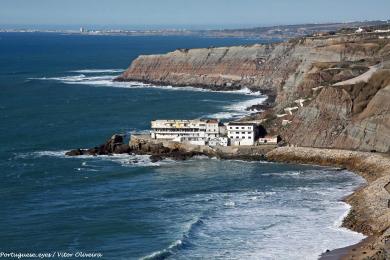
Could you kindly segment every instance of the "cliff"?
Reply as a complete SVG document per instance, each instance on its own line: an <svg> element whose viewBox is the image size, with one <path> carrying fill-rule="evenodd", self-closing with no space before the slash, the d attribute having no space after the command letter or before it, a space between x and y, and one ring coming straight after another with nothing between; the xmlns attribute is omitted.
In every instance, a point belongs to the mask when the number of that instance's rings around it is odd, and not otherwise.
<svg viewBox="0 0 390 260"><path fill-rule="evenodd" d="M383 70L373 75L367 83L360 83L353 85L327 87L320 92L308 106L301 108L293 118L291 124L283 129L282 134L285 140L290 143L302 146L329 148L338 148L354 150L370 151L375 150L381 152L390 152L390 70Z"/></svg>
<svg viewBox="0 0 390 260"><path fill-rule="evenodd" d="M390 39L379 33L369 33L365 34L338 34L334 36L297 38L286 42L276 44L195 49L184 49L160 55L139 56L117 80L124 81L135 81L180 86L193 86L218 90L237 89L245 87L276 97L273 108L262 115L257 115L251 119L263 119L270 133L279 133L287 143L302 146L351 149L386 152L390 152L390 143L389 102L389 77L388 70L381 67L390 59ZM304 106L291 116L277 119L274 114L283 114L286 107L297 107L296 99L305 99ZM292 122L289 127L282 126L283 118Z"/></svg>
<svg viewBox="0 0 390 260"><path fill-rule="evenodd" d="M366 36L353 35L351 36L323 37L311 37L294 39L287 42L276 44L211 48L195 49L181 49L166 54L156 55L140 55L131 65L117 80L128 81L138 81L179 86L195 86L220 90L247 87L254 90L271 91L278 95L278 102L287 103L295 98L310 94L311 88L317 85L320 81L316 72L319 63L339 63L343 61L355 62L364 59L368 59L372 62L380 59L382 49L389 53L390 45L385 46L378 42L378 35ZM348 71L345 75L338 75L340 79L357 76L353 73L360 73L356 69Z"/></svg>

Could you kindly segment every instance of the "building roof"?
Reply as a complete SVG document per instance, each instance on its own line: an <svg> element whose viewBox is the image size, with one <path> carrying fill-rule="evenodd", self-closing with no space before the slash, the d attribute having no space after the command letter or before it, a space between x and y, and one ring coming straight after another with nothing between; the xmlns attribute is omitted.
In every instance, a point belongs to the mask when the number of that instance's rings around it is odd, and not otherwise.
<svg viewBox="0 0 390 260"><path fill-rule="evenodd" d="M216 119L210 119L206 120L206 123L218 123L220 122Z"/></svg>
<svg viewBox="0 0 390 260"><path fill-rule="evenodd" d="M213 123L217 123L220 121L217 119L199 118L201 119L197 118L199 119L155 119L151 121L154 122L200 122Z"/></svg>
<svg viewBox="0 0 390 260"><path fill-rule="evenodd" d="M246 122L231 122L227 123L227 125L238 126L257 126L257 124L256 123Z"/></svg>

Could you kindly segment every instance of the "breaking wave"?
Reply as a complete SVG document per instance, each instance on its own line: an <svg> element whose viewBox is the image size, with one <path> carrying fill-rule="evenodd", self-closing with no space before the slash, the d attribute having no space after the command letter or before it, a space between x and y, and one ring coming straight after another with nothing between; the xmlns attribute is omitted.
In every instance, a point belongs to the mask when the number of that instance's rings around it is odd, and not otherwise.
<svg viewBox="0 0 390 260"><path fill-rule="evenodd" d="M90 161L108 161L116 163L126 167L138 167L142 166L146 167L157 166L168 163L173 162L173 161L168 159L158 162L152 162L149 155L124 154L102 155L92 156L94 155L84 155L72 157L64 154L68 151L63 150L59 151L41 151L29 153L16 154L16 158L20 158L24 159L29 158L52 157L67 159L76 159L81 160L79 159ZM87 163L83 161L81 169L82 171L84 166L87 166Z"/></svg>
<svg viewBox="0 0 390 260"><path fill-rule="evenodd" d="M73 73L78 73L78 75L70 75L58 77L49 77L29 78L29 80L45 80L58 81L65 84L77 84L93 86L98 87L105 87L128 88L149 88L169 90L192 91L209 92L228 93L248 95L258 96L262 94L259 92L254 92L247 88L236 90L217 91L189 86L180 87L176 87L168 85L156 85L139 82L135 81L125 82L116 82L112 81L119 75L117 74L125 70L117 69L83 69L85 70L80 70L70 71ZM89 75L94 74L96 75Z"/></svg>
<svg viewBox="0 0 390 260"><path fill-rule="evenodd" d="M220 112L208 115L208 117L222 119L230 119L237 118L245 116L254 112L261 112L257 110L251 111L247 110L252 106L262 104L267 98L266 96L263 96L256 98L227 105L223 107L224 112Z"/></svg>
<svg viewBox="0 0 390 260"><path fill-rule="evenodd" d="M196 229L201 226L204 222L202 221L203 217L199 217L193 222L188 224L183 233L183 234L182 238L175 241L168 246L168 247L158 251L152 253L146 256L141 258L143 260L154 260L165 259L172 255L176 253L185 246L190 244L189 240L192 233L196 232Z"/></svg>
<svg viewBox="0 0 390 260"><path fill-rule="evenodd" d="M175 253L173 252L181 247L183 243L182 240L176 240L166 248L162 250L151 253L151 254L141 258L143 260L150 260L165 259Z"/></svg>
<svg viewBox="0 0 390 260"><path fill-rule="evenodd" d="M87 73L85 74L92 73L90 74L97 73L120 73L126 71L123 69L83 69L79 70L74 70L69 72L80 73Z"/></svg>
<svg viewBox="0 0 390 260"><path fill-rule="evenodd" d="M255 110L249 111L246 108L263 103L268 98L259 92L254 92L247 88L245 88L238 90L233 90L217 91L189 86L181 87L176 87L168 85L154 85L135 81L125 82L118 82L112 81L119 75L117 74L124 70L118 69L85 69L81 70L70 71L73 73L77 73L77 75L72 75L57 77L28 78L31 80L35 80L58 81L65 84L78 85L86 85L96 87L111 87L118 88L141 89L149 88L154 89L161 89L171 91L186 91L209 92L227 93L245 95L253 96L255 98L227 105L222 107L223 112L214 113L206 116L221 119L232 119L241 117L259 111Z"/></svg>

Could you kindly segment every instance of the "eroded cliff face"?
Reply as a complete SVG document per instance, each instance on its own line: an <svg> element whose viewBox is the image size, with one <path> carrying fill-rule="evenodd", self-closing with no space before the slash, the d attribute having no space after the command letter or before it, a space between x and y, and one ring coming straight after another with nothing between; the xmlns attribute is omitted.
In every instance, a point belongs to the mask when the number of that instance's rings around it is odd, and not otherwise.
<svg viewBox="0 0 390 260"><path fill-rule="evenodd" d="M332 84L357 77L385 60L390 60L390 39L381 39L375 34L355 34L351 35L339 35L328 37L314 37L300 38L277 44L178 50L166 54L142 56L138 57L131 65L117 80L126 81L139 81L157 84L200 87L220 90L246 88L276 96L273 108L265 113L270 118L265 118L273 127L272 132L280 134L288 143L303 146L366 150L375 150L388 153L390 145L389 100L390 84L382 78L379 83L374 80L364 83L336 86ZM275 120L275 114L283 114L285 108L297 106L296 99L305 99L305 106L286 118L292 122L288 127L282 127L282 119ZM389 78L389 74L382 74L385 79ZM265 119L260 115L258 119Z"/></svg>
<svg viewBox="0 0 390 260"><path fill-rule="evenodd" d="M308 106L301 108L293 118L291 124L282 131L282 135L286 141L292 144L303 146L330 148L338 148L355 150L370 151L375 150L381 152L390 152L390 70L386 69L378 71L367 83L359 83L354 85L342 86L330 86L323 89Z"/></svg>
<svg viewBox="0 0 390 260"><path fill-rule="evenodd" d="M160 84L183 86L192 86L210 88L218 90L243 88L244 87L265 92L274 92L277 96L277 104L286 104L296 98L310 94L311 88L319 84L319 78L308 77L309 73L315 74L316 70L314 65L318 63L338 63L345 60L352 61L363 59L373 59L380 56L379 51L383 48L377 41L377 36L372 39L361 39L362 36L340 36L328 38L301 38L278 44L227 47L195 49L183 49L160 55L141 55L131 65L117 80L130 81L139 81ZM340 77L354 77L347 74Z"/></svg>

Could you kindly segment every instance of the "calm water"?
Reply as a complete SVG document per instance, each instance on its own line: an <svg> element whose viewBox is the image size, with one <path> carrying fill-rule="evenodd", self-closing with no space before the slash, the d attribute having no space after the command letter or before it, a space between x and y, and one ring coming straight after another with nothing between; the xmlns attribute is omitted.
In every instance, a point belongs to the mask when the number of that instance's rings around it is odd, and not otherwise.
<svg viewBox="0 0 390 260"><path fill-rule="evenodd" d="M13 252L101 252L105 259L169 258L173 259L214 258L225 259L315 259L323 251L358 242L363 236L337 227L349 207L338 200L363 182L352 173L326 168L257 162L223 161L213 159L197 158L184 162L165 161L152 164L147 156L113 156L66 158L63 151L77 147L89 147L101 143L114 133L125 133L148 130L151 118L194 118L211 115L225 120L245 114L245 107L265 98L258 94L205 92L189 88L181 89L144 85L137 83L112 83L111 79L121 73L138 54L162 53L179 48L219 46L255 43L249 40L182 37L141 37L77 36L46 34L0 34L0 231L0 251Z"/></svg>

